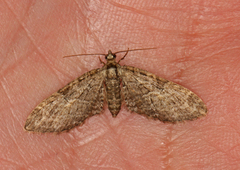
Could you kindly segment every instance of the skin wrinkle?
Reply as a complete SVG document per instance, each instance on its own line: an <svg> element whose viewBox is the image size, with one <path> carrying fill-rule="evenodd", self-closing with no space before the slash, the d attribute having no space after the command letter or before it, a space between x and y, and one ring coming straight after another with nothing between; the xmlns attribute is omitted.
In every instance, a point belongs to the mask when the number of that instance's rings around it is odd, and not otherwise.
<svg viewBox="0 0 240 170"><path fill-rule="evenodd" d="M144 10L138 10L135 8L129 7L131 6L122 5L113 1L108 1L108 2L118 8L130 11L130 12L134 12L135 14L135 12L139 14L145 16L143 17L148 16L154 19L159 19L159 18L155 16L150 14L149 12L145 12Z"/></svg>
<svg viewBox="0 0 240 170"><path fill-rule="evenodd" d="M12 100L9 93L8 94L8 90L7 87L2 83L4 82L0 81L1 84L8 99L11 104L11 108L13 104L12 101ZM5 77L3 77L3 79L5 82L6 84L7 82L7 81Z"/></svg>
<svg viewBox="0 0 240 170"><path fill-rule="evenodd" d="M13 141L15 145L18 149L19 150L17 150L20 154L19 154L24 161L26 165L27 161L26 158L21 154L23 153L24 153L22 148L19 146L15 136L10 130L8 130L9 134L11 137L11 141Z"/></svg>
<svg viewBox="0 0 240 170"><path fill-rule="evenodd" d="M18 22L22 27L25 31L27 36L32 43L38 51L42 56L45 56L43 50L42 52L41 48L37 47L40 46L36 44L34 39L32 35L31 37L31 35L30 31L29 31L24 23L20 21L16 14L13 12L13 9L12 12L17 20ZM52 69L53 70L54 70L52 66L53 66L53 63L45 57L43 57L44 61L47 61L44 63L48 63L46 64L50 66L48 68ZM60 81L59 77L56 73L55 71L52 72L56 75L53 77L57 77L59 81ZM24 60L23 58L22 62ZM6 4L8 4L7 2ZM9 8L9 5L8 6Z"/></svg>

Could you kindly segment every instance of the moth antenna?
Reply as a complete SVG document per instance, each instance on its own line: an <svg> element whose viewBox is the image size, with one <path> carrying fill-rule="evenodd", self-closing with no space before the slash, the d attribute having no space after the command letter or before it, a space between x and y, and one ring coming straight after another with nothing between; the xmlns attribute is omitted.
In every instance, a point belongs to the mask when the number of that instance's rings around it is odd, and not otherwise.
<svg viewBox="0 0 240 170"><path fill-rule="evenodd" d="M118 51L114 53L114 54L126 52L135 51L146 50L157 49L157 47L151 47L153 48L148 48L134 49L129 49L131 50L127 49L129 50Z"/></svg>
<svg viewBox="0 0 240 170"><path fill-rule="evenodd" d="M123 52L136 51L145 50L158 49L155 47L151 48L147 48L137 49L129 49L131 50L127 49L129 50L118 51L112 54L123 53ZM106 54L102 54L94 53L92 54L81 54L69 55L62 57L65 58L70 57L83 56L87 56L92 55L90 56L97 55L101 55L106 56Z"/></svg>
<svg viewBox="0 0 240 170"><path fill-rule="evenodd" d="M90 56L97 55L104 55L105 56L107 54L100 54L94 53L96 54L78 54L65 56L62 58L73 57L79 56L83 56L92 55Z"/></svg>

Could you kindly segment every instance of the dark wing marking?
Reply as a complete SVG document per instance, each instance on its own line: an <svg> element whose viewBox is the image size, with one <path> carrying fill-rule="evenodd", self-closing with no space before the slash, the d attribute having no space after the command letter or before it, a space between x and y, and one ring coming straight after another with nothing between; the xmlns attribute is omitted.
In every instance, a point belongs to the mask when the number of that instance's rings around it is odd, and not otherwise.
<svg viewBox="0 0 240 170"><path fill-rule="evenodd" d="M148 117L156 118L164 122L172 122L188 120L192 120L206 115L207 109L205 105L201 99L195 94L189 90L177 84L157 76L144 70L128 66L122 66L118 65L118 73L122 80L122 84L123 88L122 91L127 108L131 111L141 114L145 115Z"/></svg>
<svg viewBox="0 0 240 170"><path fill-rule="evenodd" d="M103 108L104 98L105 96L103 82L106 75L106 70L101 68L102 69L96 69L86 73L68 84L57 92L52 95L37 106L28 117L24 128L28 131L41 132L61 132L65 130L68 130L83 123L85 119L101 112Z"/></svg>

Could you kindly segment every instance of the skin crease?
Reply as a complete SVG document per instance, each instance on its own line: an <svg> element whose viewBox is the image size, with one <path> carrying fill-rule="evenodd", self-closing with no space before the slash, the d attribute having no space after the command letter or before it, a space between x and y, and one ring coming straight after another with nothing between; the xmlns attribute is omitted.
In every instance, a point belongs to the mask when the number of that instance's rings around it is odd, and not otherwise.
<svg viewBox="0 0 240 170"><path fill-rule="evenodd" d="M239 67L240 62L239 53L240 40L239 28L240 4L236 1L176 1L169 3L157 1L93 1L38 1L17 1L13 3L6 1L0 1L1 52L0 63L0 113L1 117L0 122L0 165L4 169L139 169L239 169L240 154L239 93L240 86ZM147 119L140 115L127 111L124 105L116 118L112 117L106 105L102 115L92 117L86 121L84 125L73 129L66 133L58 134L45 134L29 133L23 130L27 117L36 105L72 80L86 72L102 66L97 56L91 56L71 58L62 58L63 56L80 53L106 53L110 49L114 52L131 48L146 48L158 46L157 50L130 52L121 63L143 69L187 87L202 98L209 110L207 117L198 120L175 124L169 124ZM118 60L124 54L119 54ZM105 62L104 57L100 58Z"/></svg>

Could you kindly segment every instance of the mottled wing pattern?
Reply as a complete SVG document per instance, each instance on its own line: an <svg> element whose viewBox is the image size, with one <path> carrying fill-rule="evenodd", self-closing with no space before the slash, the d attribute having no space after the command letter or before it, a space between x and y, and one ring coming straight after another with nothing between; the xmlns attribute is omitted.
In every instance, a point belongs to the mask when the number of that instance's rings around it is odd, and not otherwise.
<svg viewBox="0 0 240 170"><path fill-rule="evenodd" d="M43 132L59 132L70 129L83 123L85 119L101 112L103 108L104 98L105 96L103 82L106 75L106 69L99 68L86 73L68 84L57 92L51 95L50 97L46 99L35 108L29 116L26 122L25 127L26 131Z"/></svg>
<svg viewBox="0 0 240 170"><path fill-rule="evenodd" d="M189 90L177 84L157 76L144 70L128 66L122 66L118 65L118 73L122 80L122 84L123 88L122 91L127 108L131 111L141 114L148 116L146 117L154 118L158 119L164 122L172 122L188 120L192 120L206 115L207 111L206 107L202 100L195 94Z"/></svg>

